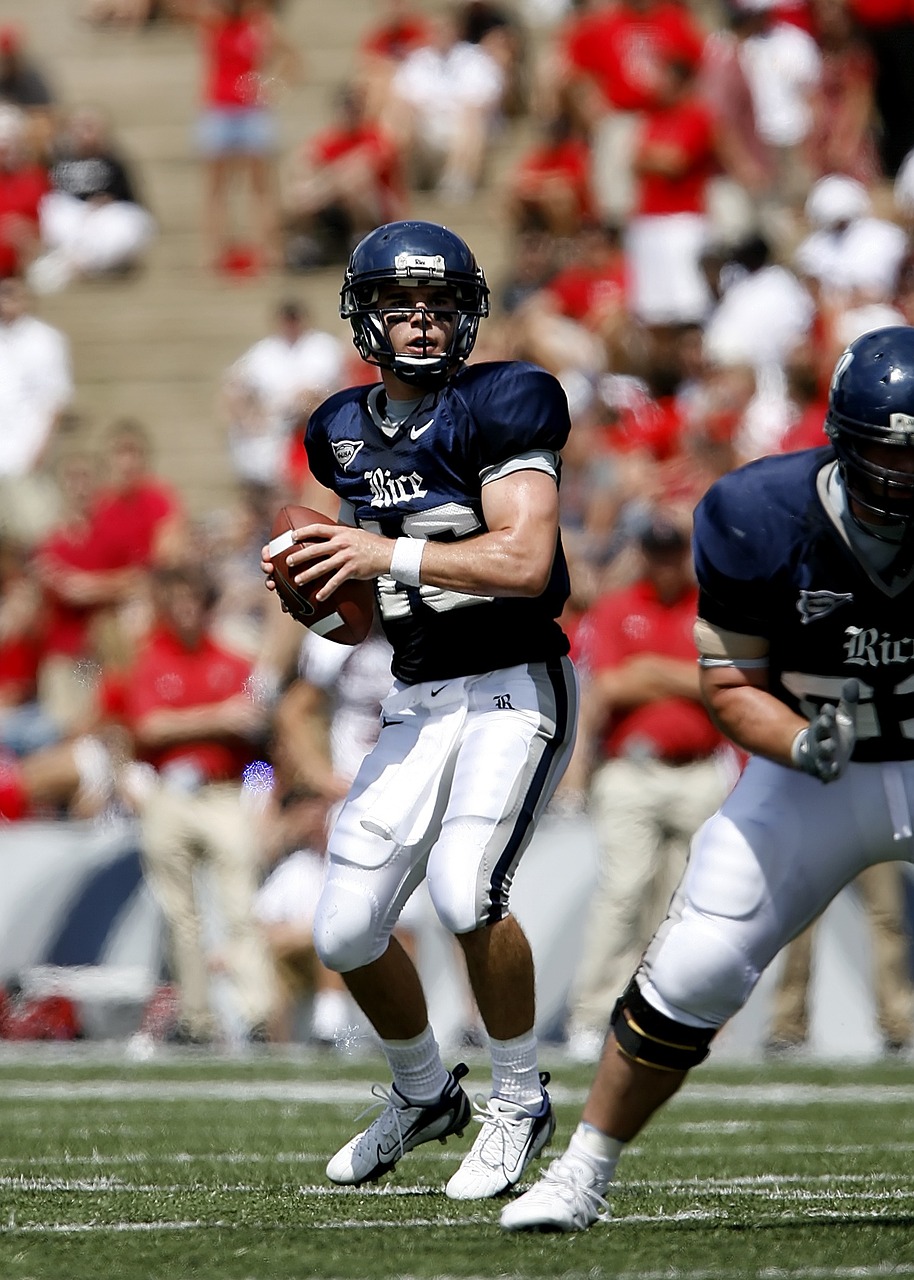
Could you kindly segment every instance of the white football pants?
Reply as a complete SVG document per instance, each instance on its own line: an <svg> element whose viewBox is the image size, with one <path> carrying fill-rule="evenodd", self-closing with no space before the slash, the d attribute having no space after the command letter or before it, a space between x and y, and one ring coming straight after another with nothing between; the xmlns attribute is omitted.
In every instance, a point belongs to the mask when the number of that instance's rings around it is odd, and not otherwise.
<svg viewBox="0 0 914 1280"><path fill-rule="evenodd" d="M914 859L911 814L914 809L914 761L879 764L851 763L842 778L828 786L805 774L754 756L719 811L700 828L692 842L689 861L667 917L649 945L638 974L639 986L652 1005L671 1018L694 1025L719 1027L744 1005L766 967L785 944L802 931L861 870L878 862Z"/></svg>
<svg viewBox="0 0 914 1280"><path fill-rule="evenodd" d="M387 948L390 933L411 893L425 876L431 900L443 925L455 935L472 931L506 917L511 881L538 819L563 773L573 745L577 714L577 679L571 662L567 659L523 665L484 674L411 686L397 684L383 704L378 742L365 758L329 839L329 872L315 915L313 942L326 967L344 973L377 960Z"/></svg>

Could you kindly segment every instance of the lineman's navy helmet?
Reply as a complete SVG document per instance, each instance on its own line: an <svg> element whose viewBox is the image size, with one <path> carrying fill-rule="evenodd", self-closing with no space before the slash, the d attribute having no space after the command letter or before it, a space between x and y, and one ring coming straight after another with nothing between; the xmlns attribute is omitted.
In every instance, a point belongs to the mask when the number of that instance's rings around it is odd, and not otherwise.
<svg viewBox="0 0 914 1280"><path fill-rule="evenodd" d="M903 466L893 467L882 446L874 458L873 445L887 446L914 467L914 327L900 326L875 329L856 339L839 358L831 382L825 429L834 445L845 488L864 513L895 521L914 520L914 474Z"/></svg>

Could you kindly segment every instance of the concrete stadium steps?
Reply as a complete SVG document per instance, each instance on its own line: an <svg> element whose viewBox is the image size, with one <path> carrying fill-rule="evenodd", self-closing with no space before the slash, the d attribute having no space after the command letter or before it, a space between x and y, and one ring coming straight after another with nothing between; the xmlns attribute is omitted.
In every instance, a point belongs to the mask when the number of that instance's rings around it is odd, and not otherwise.
<svg viewBox="0 0 914 1280"><path fill-rule="evenodd" d="M272 309L286 295L306 300L317 324L349 343L350 335L337 316L340 268L298 275L279 273L251 279L223 279L205 268L200 227L203 173L193 146L200 70L196 33L167 23L136 33L95 29L78 18L79 0L0 0L0 22L15 22L27 35L29 50L46 73L63 107L89 101L109 111L116 138L136 170L138 184L158 222L158 234L143 269L129 280L81 283L36 300L36 312L70 337L77 388L74 426L68 438L91 446L115 417L131 414L145 422L155 437L158 469L186 495L190 508L200 514L227 501L233 487L224 444L225 428L218 411L218 390L224 369L269 328ZM322 0L287 0L281 9L280 23L303 54L303 80L292 87L274 86L284 171L294 150L330 118L332 92L353 71L353 52L363 29L378 16L372 0L345 0L345 5L329 6ZM505 258L506 238L497 195L499 176L526 138L526 127L511 122L499 137L486 190L465 207L444 208L431 196L416 194L410 200L410 215L447 222L471 242L493 282L498 280ZM247 192L237 192L232 206L243 215ZM429 12L445 8L445 0L428 0Z"/></svg>

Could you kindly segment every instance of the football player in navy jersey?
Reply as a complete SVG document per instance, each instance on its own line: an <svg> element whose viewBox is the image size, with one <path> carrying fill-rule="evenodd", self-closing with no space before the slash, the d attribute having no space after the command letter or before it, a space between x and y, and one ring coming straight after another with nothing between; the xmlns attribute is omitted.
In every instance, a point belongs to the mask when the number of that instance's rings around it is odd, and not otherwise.
<svg viewBox="0 0 914 1280"><path fill-rule="evenodd" d="M529 363L486 363L465 367L489 302L484 274L463 239L438 224L404 220L375 229L353 250L340 297L361 358L380 367L382 382L333 394L310 418L305 440L314 477L340 497L343 528L317 524L297 531L301 539L318 539L289 556L301 584L330 571L322 598L348 578L375 579L379 618L393 649L393 689L383 705L379 740L365 760L330 837L328 878L315 916L315 946L324 965L339 972L380 1038L394 1079L391 1090L374 1089L382 1104L379 1116L330 1160L326 1175L338 1184L358 1185L381 1177L417 1144L463 1132L473 1116L460 1064L449 1072L442 1063L417 972L391 931L407 898L424 877L438 917L460 942L493 1060L491 1098L477 1108L478 1136L445 1190L456 1200L496 1196L515 1184L555 1130L546 1074L538 1071L532 957L526 937L509 910L509 891L518 863L568 761L576 726L577 686L565 636L557 621L570 587L558 529L559 454L570 430L566 398L556 378Z"/></svg>
<svg viewBox="0 0 914 1280"><path fill-rule="evenodd" d="M697 832L681 884L634 977L616 1004L596 1077L570 1145L539 1182L503 1210L500 1223L508 1230L579 1230L606 1215L605 1194L623 1148L707 1055L716 1031L744 1005L767 964L865 867L879 862L914 859L914 630L914 327L891 327L865 333L844 352L834 369L825 426L830 446L757 460L720 478L694 512L694 553L700 592L696 633L703 697L721 729L750 755L744 772L723 807Z"/></svg>

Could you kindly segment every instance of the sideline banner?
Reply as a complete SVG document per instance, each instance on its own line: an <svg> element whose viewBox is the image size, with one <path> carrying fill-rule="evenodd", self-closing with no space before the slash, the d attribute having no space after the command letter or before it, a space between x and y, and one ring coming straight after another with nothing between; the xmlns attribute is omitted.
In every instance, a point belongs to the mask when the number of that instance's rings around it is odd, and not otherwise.
<svg viewBox="0 0 914 1280"><path fill-rule="evenodd" d="M125 819L102 823L80 822L25 823L0 826L0 981L16 980L23 970L35 965L145 967L158 969L160 953L158 912L143 882L135 824Z"/></svg>

